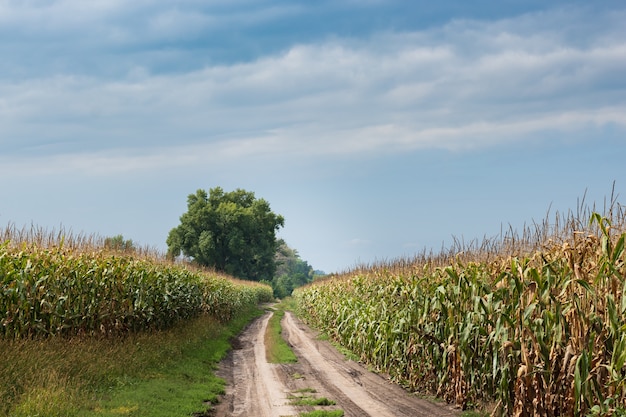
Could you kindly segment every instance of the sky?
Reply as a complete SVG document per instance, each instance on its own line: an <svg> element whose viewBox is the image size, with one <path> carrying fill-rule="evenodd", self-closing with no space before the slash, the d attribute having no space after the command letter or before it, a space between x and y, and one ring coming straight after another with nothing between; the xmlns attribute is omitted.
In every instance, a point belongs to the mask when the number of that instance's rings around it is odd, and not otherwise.
<svg viewBox="0 0 626 417"><path fill-rule="evenodd" d="M228 191L242 188L269 202L272 210L286 219L278 235L315 269L336 273L361 264L392 260L451 245L453 241L497 236L503 228L519 228L545 218L547 213L575 211L580 198L601 207L615 185L618 202L626 204L626 4L621 0L497 0L418 0L135 0L0 0L0 226L39 227L106 236L122 235L135 243L165 250L168 232L179 224L189 194L219 186Z"/></svg>

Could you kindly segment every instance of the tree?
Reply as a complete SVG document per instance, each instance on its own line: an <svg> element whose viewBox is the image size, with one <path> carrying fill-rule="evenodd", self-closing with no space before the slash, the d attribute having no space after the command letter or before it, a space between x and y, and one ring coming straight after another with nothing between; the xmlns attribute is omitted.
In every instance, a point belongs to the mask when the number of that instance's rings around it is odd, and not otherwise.
<svg viewBox="0 0 626 417"><path fill-rule="evenodd" d="M272 286L274 290L274 295L279 298L283 298L290 295L294 289L312 281L314 276L314 270L307 262L301 259L297 251L291 248L281 239L279 243L276 255L277 270L274 278L272 281Z"/></svg>
<svg viewBox="0 0 626 417"><path fill-rule="evenodd" d="M276 270L275 255L278 245L276 233L280 227L284 226L284 218L272 212L269 203L263 199L256 199L254 193L239 189L232 192L225 192L220 186L210 190L209 195L202 189L188 196L188 211L180 217L181 224L170 231L167 239L168 255L173 258L178 257L181 253L200 265L207 266L240 278L258 281L272 279Z"/></svg>
<svg viewBox="0 0 626 417"><path fill-rule="evenodd" d="M134 242L130 239L124 239L124 236L120 234L115 236L105 238L104 243L104 247L109 250L113 250L123 252L134 252L136 249Z"/></svg>

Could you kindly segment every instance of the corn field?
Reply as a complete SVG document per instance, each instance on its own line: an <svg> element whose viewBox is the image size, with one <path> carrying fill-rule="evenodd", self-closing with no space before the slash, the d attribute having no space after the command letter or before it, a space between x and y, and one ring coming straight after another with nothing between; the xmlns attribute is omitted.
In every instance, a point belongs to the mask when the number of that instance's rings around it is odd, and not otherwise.
<svg viewBox="0 0 626 417"><path fill-rule="evenodd" d="M108 251L95 245L99 241L80 236L76 240L63 235L46 234L38 229L29 234L7 229L2 233L8 238L0 246L0 338L28 338L44 336L94 334L109 335L141 330L166 328L183 319L191 318L205 312L222 321L230 320L237 312L249 306L273 299L270 286L233 280L216 274L193 270L146 255L119 253Z"/></svg>
<svg viewBox="0 0 626 417"><path fill-rule="evenodd" d="M488 406L493 415L538 416L626 415L626 266L624 213L620 206L616 215L604 217L594 212L588 216L589 223L572 216L547 234L547 224L530 233L536 239L502 238L499 244L482 246L480 250L431 256L357 269L298 289L293 293L302 317L357 355L363 361L411 390L438 396L463 408Z"/></svg>

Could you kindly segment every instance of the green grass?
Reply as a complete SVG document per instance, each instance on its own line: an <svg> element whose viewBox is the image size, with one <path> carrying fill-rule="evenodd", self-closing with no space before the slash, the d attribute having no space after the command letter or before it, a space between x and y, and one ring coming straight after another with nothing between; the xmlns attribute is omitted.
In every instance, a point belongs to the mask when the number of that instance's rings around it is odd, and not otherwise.
<svg viewBox="0 0 626 417"><path fill-rule="evenodd" d="M183 322L170 330L132 334L122 338L107 338L79 337L71 339L55 338L40 340L0 341L0 416L23 417L37 415L55 417L146 416L155 417L204 413L224 390L224 381L213 375L216 365L230 347L229 342L252 318L261 314L261 310L253 309L226 324L222 324L207 316Z"/></svg>
<svg viewBox="0 0 626 417"><path fill-rule="evenodd" d="M302 413L298 416L303 417L343 417L344 415L344 411L342 410L334 410L330 411L324 410L314 410L316 411Z"/></svg>
<svg viewBox="0 0 626 417"><path fill-rule="evenodd" d="M297 397L293 398L289 404L299 406L326 406L335 405L337 402L330 400L325 397L317 398L306 396L302 397Z"/></svg>
<svg viewBox="0 0 626 417"><path fill-rule="evenodd" d="M306 388L302 388L295 391L293 392L298 393L302 393L300 394L309 393L316 393L317 391L317 390L313 388L308 388L308 387Z"/></svg>
<svg viewBox="0 0 626 417"><path fill-rule="evenodd" d="M284 310L289 311L296 312L297 310L297 303L296 301L292 296L282 299L280 304Z"/></svg>
<svg viewBox="0 0 626 417"><path fill-rule="evenodd" d="M276 309L269 321L265 335L266 357L268 362L273 363L294 363L298 361L290 346L286 342L282 336L282 330L281 321L285 314L285 310L282 302L276 306Z"/></svg>

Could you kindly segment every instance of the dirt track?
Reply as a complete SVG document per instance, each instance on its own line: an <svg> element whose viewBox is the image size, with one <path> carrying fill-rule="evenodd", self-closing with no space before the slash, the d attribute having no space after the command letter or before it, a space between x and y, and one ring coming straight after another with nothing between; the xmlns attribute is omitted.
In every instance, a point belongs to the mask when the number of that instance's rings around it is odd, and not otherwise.
<svg viewBox="0 0 626 417"><path fill-rule="evenodd" d="M444 404L433 403L413 396L376 374L370 372L358 363L347 360L327 342L318 340L313 331L287 311L282 323L284 337L292 347L298 359L298 364L268 364L265 357L264 333L272 313L268 312L262 317L254 321L235 341L232 351L222 363L218 374L228 382L226 394L213 413L217 417L237 416L256 417L271 417L296 416L306 411L343 409L346 417L386 417L453 416L459 414L453 408ZM330 406L292 406L293 398L304 395L333 400L337 404Z"/></svg>

